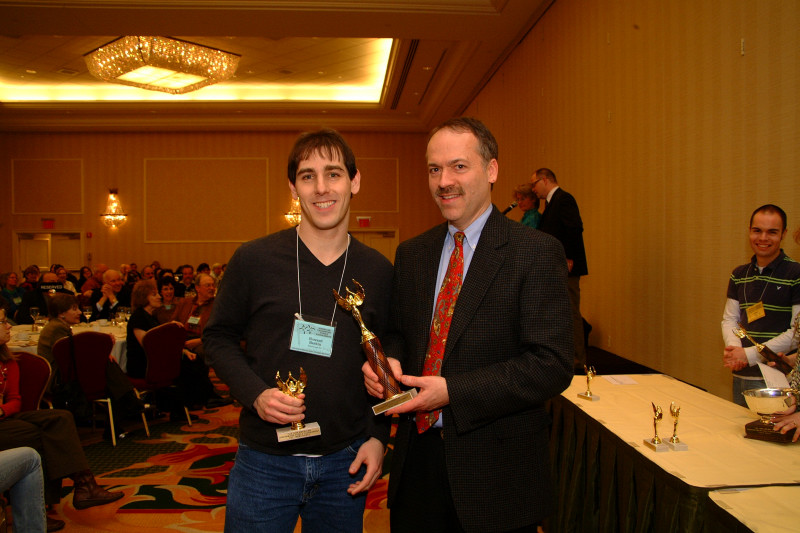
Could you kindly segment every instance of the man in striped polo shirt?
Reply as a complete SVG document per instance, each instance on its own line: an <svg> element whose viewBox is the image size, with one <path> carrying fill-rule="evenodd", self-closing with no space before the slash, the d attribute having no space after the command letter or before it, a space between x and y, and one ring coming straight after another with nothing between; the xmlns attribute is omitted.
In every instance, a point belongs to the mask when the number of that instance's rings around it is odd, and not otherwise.
<svg viewBox="0 0 800 533"><path fill-rule="evenodd" d="M754 254L750 262L734 269L729 282L722 324L722 334L726 345L723 356L723 365L733 370L733 402L746 407L742 391L766 386L757 363L766 362L749 340L738 338L732 331L740 323L755 341L765 345L776 353L788 351L792 342L794 318L800 310L800 265L786 255L780 246L787 230L787 214L778 206L767 204L756 209L750 217L749 241Z"/></svg>

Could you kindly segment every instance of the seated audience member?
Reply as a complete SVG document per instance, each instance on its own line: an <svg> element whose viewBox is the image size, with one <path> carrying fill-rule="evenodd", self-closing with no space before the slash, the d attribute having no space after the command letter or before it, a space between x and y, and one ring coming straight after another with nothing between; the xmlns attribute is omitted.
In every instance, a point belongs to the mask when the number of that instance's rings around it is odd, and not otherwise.
<svg viewBox="0 0 800 533"><path fill-rule="evenodd" d="M19 277L16 272L3 273L0 277L0 295L7 301L9 316L13 317L22 301L22 299L26 291L17 285L19 285Z"/></svg>
<svg viewBox="0 0 800 533"><path fill-rule="evenodd" d="M163 324L170 321L175 311L176 306L182 299L175 297L175 283L174 278L170 273L159 278L157 284L158 291L162 299L162 306L155 311L155 315L159 323Z"/></svg>
<svg viewBox="0 0 800 533"><path fill-rule="evenodd" d="M147 359L142 343L145 334L151 329L159 325L154 312L162 306L161 298L157 290L156 284L151 280L141 280L134 288L131 299L133 311L127 326L127 372L129 376L136 378L144 378L147 367ZM160 409L166 408L170 413L170 421L179 421L183 419L183 405L190 407L195 403L195 398L203 394L202 383L192 379L193 370L190 366L185 365L186 357L182 357L181 370L181 375L178 381L178 394L156 399Z"/></svg>
<svg viewBox="0 0 800 533"><path fill-rule="evenodd" d="M56 265L56 270L54 271L58 277L58 281L62 284L63 288L73 294L77 295L77 291L73 282L69 278L69 274L65 267L60 265Z"/></svg>
<svg viewBox="0 0 800 533"><path fill-rule="evenodd" d="M217 283L217 285L219 284L219 280L221 280L222 276L222 264L217 262L212 265L211 270L211 275Z"/></svg>
<svg viewBox="0 0 800 533"><path fill-rule="evenodd" d="M82 266L79 272L77 283L75 283L76 289L80 292L82 292L82 288L85 283L92 277L93 273L91 268L87 266Z"/></svg>
<svg viewBox="0 0 800 533"><path fill-rule="evenodd" d="M65 525L63 521L47 517L44 500L44 488L41 458L35 449L28 447L21 447L0 451L0 492L9 492L13 518L14 530L21 532L28 532L57 531L63 529Z"/></svg>
<svg viewBox="0 0 800 533"><path fill-rule="evenodd" d="M89 320L90 322L102 319L111 319L112 310L115 313L118 307L128 307L130 303L130 290L125 289L123 280L119 272L115 270L106 270L103 275L103 284L101 288L93 290L89 303L92 308L92 314ZM130 278L131 272L128 273Z"/></svg>
<svg viewBox="0 0 800 533"><path fill-rule="evenodd" d="M211 269L208 263L204 262L197 266L196 274L201 274L199 273L207 274L211 275Z"/></svg>
<svg viewBox="0 0 800 533"><path fill-rule="evenodd" d="M80 290L83 295L87 300L91 298L93 291L102 287L103 283L103 275L108 269L107 265L101 263L96 266L94 273L81 287Z"/></svg>
<svg viewBox="0 0 800 533"><path fill-rule="evenodd" d="M153 267L149 265L148 265L144 267L143 268L141 274L141 279L146 280L155 278L155 273Z"/></svg>
<svg viewBox="0 0 800 533"><path fill-rule="evenodd" d="M61 264L56 263L50 266L50 271L58 274L59 269L64 268L66 273L66 279L74 286L78 279Z"/></svg>
<svg viewBox="0 0 800 533"><path fill-rule="evenodd" d="M62 383L57 363L52 352L53 345L61 338L72 336L72 326L78 324L82 316L76 296L66 294L55 294L50 299L48 306L48 315L50 319L41 331L38 343L37 353L49 361L53 370L55 384L52 388L57 397L64 397L66 384ZM144 407L143 403L138 399L131 384L115 359L110 353L106 365L106 390L112 400L112 407L116 415L121 415L117 421L117 432L124 433L121 417L132 417L138 415ZM81 412L72 411L77 419L89 417L91 413L89 405L85 398L65 398Z"/></svg>
<svg viewBox="0 0 800 533"><path fill-rule="evenodd" d="M29 265L23 272L23 277L24 279L20 286L23 290L27 292L31 291L37 287L39 281L40 275L40 271L37 265Z"/></svg>
<svg viewBox="0 0 800 533"><path fill-rule="evenodd" d="M180 282L176 286L176 296L181 297L185 297L187 293L191 293L194 289L194 271L192 266L187 264L180 267L178 271L181 277Z"/></svg>
<svg viewBox="0 0 800 533"><path fill-rule="evenodd" d="M30 311L33 307L38 309L39 316L46 316L48 306L49 296L58 293L68 293L58 281L57 275L51 272L46 272L39 283L36 290L29 291L24 295L15 315L15 320L17 324L33 324L34 320L30 314Z"/></svg>
<svg viewBox="0 0 800 533"><path fill-rule="evenodd" d="M137 282L141 280L141 274L137 271L129 271L125 282L124 287L127 293L131 292L133 287Z"/></svg>
<svg viewBox="0 0 800 533"><path fill-rule="evenodd" d="M47 505L57 504L61 495L61 480L65 477L71 478L74 484L73 497L73 506L79 510L116 501L123 496L123 492L110 492L97 485L86 458L72 416L68 411L57 409L46 409L21 412L21 398L19 388L19 366L7 346L11 328L6 319L5 310L0 310L0 378L3 382L0 388L4 393L0 402L0 451L28 446L35 449L42 458L45 481L44 500Z"/></svg>

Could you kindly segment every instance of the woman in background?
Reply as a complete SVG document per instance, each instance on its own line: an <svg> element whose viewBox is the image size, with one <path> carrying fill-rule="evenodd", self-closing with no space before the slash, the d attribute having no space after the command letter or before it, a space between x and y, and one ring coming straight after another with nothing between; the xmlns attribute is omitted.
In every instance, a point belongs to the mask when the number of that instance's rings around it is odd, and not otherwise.
<svg viewBox="0 0 800 533"><path fill-rule="evenodd" d="M75 288L80 292L82 292L82 287L88 280L92 278L93 272L91 268L87 266L83 266L80 270L77 283L75 283Z"/></svg>
<svg viewBox="0 0 800 533"><path fill-rule="evenodd" d="M539 200L533 191L532 183L524 183L514 188L513 195L518 206L523 212L523 216L520 222L524 225L535 229L538 227L541 216L538 210L539 206Z"/></svg>
<svg viewBox="0 0 800 533"><path fill-rule="evenodd" d="M155 315L159 323L163 324L170 321L175 311L176 305L183 299L175 297L175 285L174 276L170 273L158 278L157 287L162 300L162 307L155 309Z"/></svg>
<svg viewBox="0 0 800 533"><path fill-rule="evenodd" d="M19 277L14 271L0 275L0 293L7 303L9 316L13 317L22 301L22 298L25 292L19 285Z"/></svg>

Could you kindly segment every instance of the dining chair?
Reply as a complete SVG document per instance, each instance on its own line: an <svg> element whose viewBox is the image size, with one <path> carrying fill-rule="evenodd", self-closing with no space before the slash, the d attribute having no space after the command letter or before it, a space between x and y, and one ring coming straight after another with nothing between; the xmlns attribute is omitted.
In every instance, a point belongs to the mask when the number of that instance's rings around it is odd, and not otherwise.
<svg viewBox="0 0 800 533"><path fill-rule="evenodd" d="M27 411L38 410L44 400L52 409L52 403L45 399L45 394L51 379L52 370L50 364L44 357L27 352L18 351L14 353L19 369L20 376L19 383L19 388L21 399L21 411Z"/></svg>
<svg viewBox="0 0 800 533"><path fill-rule="evenodd" d="M181 363L187 332L183 325L175 322L169 322L153 328L146 332L142 340L142 344L147 360L147 366L144 378L133 378L129 376L129 379L136 389L143 391L155 391L167 388L176 388L176 384L181 372ZM182 405L189 427L193 424L187 407Z"/></svg>
<svg viewBox="0 0 800 533"><path fill-rule="evenodd" d="M106 392L106 369L109 362L109 356L114 344L114 339L108 334L92 331L88 331L59 339L53 346L53 354L58 366L63 383L69 383L77 379L87 400L92 403L92 427L95 428L97 415L95 407L100 404L105 405L112 439L112 445L116 447L116 432L111 399ZM142 413L142 420L147 436L151 436L144 413Z"/></svg>

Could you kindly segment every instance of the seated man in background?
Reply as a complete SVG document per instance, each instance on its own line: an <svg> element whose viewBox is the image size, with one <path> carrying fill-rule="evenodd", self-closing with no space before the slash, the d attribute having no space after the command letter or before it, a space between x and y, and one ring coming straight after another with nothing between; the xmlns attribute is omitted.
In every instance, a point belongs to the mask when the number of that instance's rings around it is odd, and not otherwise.
<svg viewBox="0 0 800 533"><path fill-rule="evenodd" d="M16 324L33 324L34 320L29 311L34 308L38 309L38 316L43 317L47 315L48 303L48 296L57 293L69 293L58 280L57 274L51 272L46 272L39 283L37 289L26 292L18 309L14 318Z"/></svg>
<svg viewBox="0 0 800 533"><path fill-rule="evenodd" d="M192 292L194 280L194 268L190 265L186 264L179 268L179 273L181 277L180 283L177 284L176 289L176 296L181 297L185 297L187 292Z"/></svg>
<svg viewBox="0 0 800 533"><path fill-rule="evenodd" d="M201 273L195 277L195 290L196 294L193 298L185 297L177 305L171 319L183 324L188 333L184 353L193 368L193 374L202 382L208 379L208 368L205 364L205 355L202 343L202 334L210 316L215 296L215 282L210 275ZM215 407L228 404L233 401L228 398L224 398L212 388L206 403L207 407Z"/></svg>
<svg viewBox="0 0 800 533"><path fill-rule="evenodd" d="M128 307L130 304L130 290L124 290L125 285L121 275L117 270L106 270L103 275L103 284L101 288L93 290L89 304L92 308L92 314L89 321L95 321L101 319L107 319L111 318L112 311L115 312L120 307Z"/></svg>

